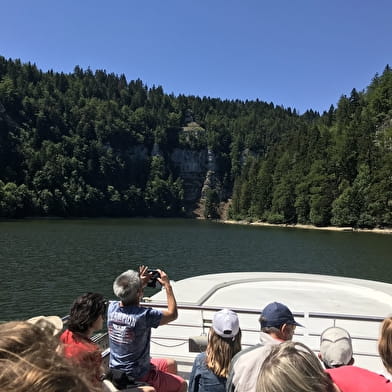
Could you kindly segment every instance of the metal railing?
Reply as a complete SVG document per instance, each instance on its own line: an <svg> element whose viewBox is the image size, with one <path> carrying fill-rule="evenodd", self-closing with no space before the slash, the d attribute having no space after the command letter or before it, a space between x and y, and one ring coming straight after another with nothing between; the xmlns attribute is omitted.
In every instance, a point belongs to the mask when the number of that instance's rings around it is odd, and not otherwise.
<svg viewBox="0 0 392 392"><path fill-rule="evenodd" d="M306 322L313 320L328 320L329 322L324 328L316 330L311 328L296 329L295 335L297 338L304 337L320 338L322 331L330 326L336 326L338 322L346 321L357 322L381 323L384 318L379 316L329 313L315 312L293 312L293 317L302 319ZM186 310L200 312L200 317L197 317L195 322L187 323L174 321L170 323L171 327L183 328L186 327L190 328L201 329L205 335L212 324L212 319L205 317L205 313L220 311L222 307L199 305L190 305L178 304L179 311ZM152 338L152 342L164 341L181 342L186 345L190 336L184 336L178 335L174 336L154 335ZM351 337L353 341L361 341L376 342L378 339L378 325L374 327L374 334L370 336L361 335L350 333ZM238 314L250 315L254 315L256 320L260 315L260 309L230 308ZM162 303L143 302L142 306L158 308L166 308L168 304ZM354 355L359 356L378 357L377 351L371 352L354 351ZM253 328L245 328L241 327L242 332L259 333L261 329ZM319 348L313 347L314 352Z"/></svg>
<svg viewBox="0 0 392 392"><path fill-rule="evenodd" d="M169 324L169 328L189 328L201 331L206 334L212 323L212 319L205 317L208 312L215 312L221 310L221 307L200 305L194 305L178 304L178 311L189 311L200 312L200 316L195 317L195 322L182 322L174 321ZM382 322L383 317L358 315L314 312L293 312L294 317L302 319L307 322L310 320L329 320L329 326L335 326L337 322L344 321L365 322L378 323ZM167 347L172 349L180 345L188 344L189 336L179 333L174 336L158 335L152 336L152 342L164 347L166 345L159 343L165 341L169 343ZM93 337L93 341L101 346L103 350L103 356L109 355L107 331L103 331ZM296 329L295 337L320 337L322 331L312 331L310 328ZM254 315L256 320L260 314L260 309L230 308L238 314L250 315ZM377 337L378 327L375 326L374 332L374 336L369 336L351 335L353 340L377 341ZM167 308L167 304L163 302L143 302L139 305L146 307L163 308ZM375 357L379 355L375 352L355 352L356 355ZM258 333L260 329L252 328L241 328L243 332ZM66 322L67 316L62 319Z"/></svg>

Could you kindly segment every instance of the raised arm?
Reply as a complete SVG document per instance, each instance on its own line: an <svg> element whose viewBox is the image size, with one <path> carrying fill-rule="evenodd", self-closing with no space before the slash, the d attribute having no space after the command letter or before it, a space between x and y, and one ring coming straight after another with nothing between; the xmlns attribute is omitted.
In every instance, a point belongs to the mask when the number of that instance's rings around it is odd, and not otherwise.
<svg viewBox="0 0 392 392"><path fill-rule="evenodd" d="M177 305L176 301L171 284L167 275L164 271L157 269L160 274L160 278L157 279L166 290L167 301L168 305L167 309L162 311L163 315L159 325L167 324L173 320L177 319L178 315Z"/></svg>

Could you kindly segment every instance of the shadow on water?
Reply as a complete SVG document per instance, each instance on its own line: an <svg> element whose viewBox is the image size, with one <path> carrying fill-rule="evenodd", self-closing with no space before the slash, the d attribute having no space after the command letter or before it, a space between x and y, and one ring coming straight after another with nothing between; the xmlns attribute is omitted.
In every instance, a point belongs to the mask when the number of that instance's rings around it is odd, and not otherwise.
<svg viewBox="0 0 392 392"><path fill-rule="evenodd" d="M97 291L112 299L112 281L119 273L142 264L164 269L173 280L209 273L248 271L266 271L299 272L336 275L392 282L392 269L391 265L392 242L390 236L365 233L317 231L285 228L226 225L203 221L174 219L88 219L84 220L37 220L0 223L0 265L2 273L0 296L2 307L1 316L2 320L30 317L34 315L52 313L61 315L67 313L72 300L78 295L87 291Z"/></svg>

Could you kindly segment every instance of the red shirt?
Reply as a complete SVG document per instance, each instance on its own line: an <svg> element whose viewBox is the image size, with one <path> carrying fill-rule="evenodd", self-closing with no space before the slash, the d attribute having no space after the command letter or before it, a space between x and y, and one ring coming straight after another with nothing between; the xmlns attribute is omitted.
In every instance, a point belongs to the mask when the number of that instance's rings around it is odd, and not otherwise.
<svg viewBox="0 0 392 392"><path fill-rule="evenodd" d="M95 384L99 383L102 372L101 365L102 363L101 352L98 346L92 342L89 338L78 333L72 332L67 329L61 334L60 339L63 344L64 351L64 355L78 365L85 369L91 376L91 381Z"/></svg>
<svg viewBox="0 0 392 392"><path fill-rule="evenodd" d="M326 370L330 375L335 383L342 392L392 392L392 383L383 376L363 368L352 366L342 366L340 367Z"/></svg>

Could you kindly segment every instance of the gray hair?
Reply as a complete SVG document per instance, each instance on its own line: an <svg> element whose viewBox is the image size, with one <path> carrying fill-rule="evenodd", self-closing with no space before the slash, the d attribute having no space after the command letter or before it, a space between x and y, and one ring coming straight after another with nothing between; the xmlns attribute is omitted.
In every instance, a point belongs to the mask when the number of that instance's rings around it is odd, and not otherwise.
<svg viewBox="0 0 392 392"><path fill-rule="evenodd" d="M138 297L138 292L142 287L140 278L139 273L133 270L127 270L118 276L115 280L113 284L113 291L116 296L122 301L124 305L136 304Z"/></svg>

